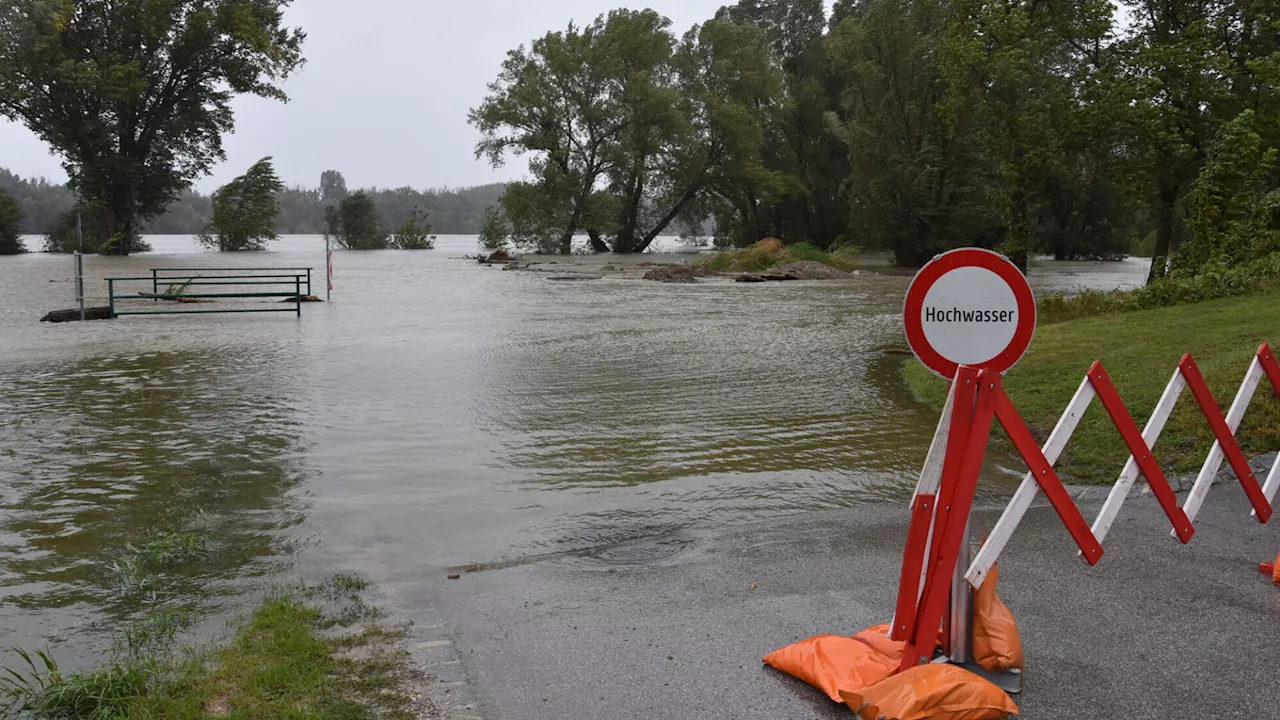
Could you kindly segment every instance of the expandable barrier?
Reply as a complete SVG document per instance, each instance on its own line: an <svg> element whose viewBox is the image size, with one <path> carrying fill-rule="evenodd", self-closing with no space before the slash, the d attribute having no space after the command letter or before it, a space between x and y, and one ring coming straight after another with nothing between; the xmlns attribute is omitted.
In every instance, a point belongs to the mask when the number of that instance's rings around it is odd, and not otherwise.
<svg viewBox="0 0 1280 720"><path fill-rule="evenodd" d="M993 421L999 422L1029 469L1016 493L962 577L970 587L979 588L1038 493L1043 492L1077 544L1081 557L1093 566L1104 554L1101 544L1139 474L1143 475L1181 542L1189 542L1195 531L1194 520L1225 457L1239 480L1259 522L1266 523L1273 513L1271 502L1280 483L1280 457L1276 460L1264 484L1260 487L1234 435L1264 376L1280 398L1280 367L1269 345L1260 346L1228 412L1224 417L1190 353L1184 356L1141 433L1101 363L1094 363L1042 448L1003 389L1000 373L961 366L955 375L913 499L892 633L893 639L907 642L900 669L931 661L948 602L953 603L952 626L972 619L954 611L963 583L953 581L967 552L968 520ZM1098 398L1132 454L1092 526L1087 523L1054 470L1055 464L1094 397ZM1193 487L1181 507L1152 451L1181 394L1188 387L1216 438ZM953 632L945 652L964 640Z"/></svg>

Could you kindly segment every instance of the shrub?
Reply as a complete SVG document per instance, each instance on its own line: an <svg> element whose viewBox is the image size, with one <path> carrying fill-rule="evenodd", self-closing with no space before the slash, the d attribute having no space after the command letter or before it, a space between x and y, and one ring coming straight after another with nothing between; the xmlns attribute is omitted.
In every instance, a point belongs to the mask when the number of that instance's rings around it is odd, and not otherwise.
<svg viewBox="0 0 1280 720"><path fill-rule="evenodd" d="M433 227L427 220L427 212L415 206L406 220L396 229L391 238L391 246L396 249L409 250L430 249L434 247L435 237L432 233Z"/></svg>

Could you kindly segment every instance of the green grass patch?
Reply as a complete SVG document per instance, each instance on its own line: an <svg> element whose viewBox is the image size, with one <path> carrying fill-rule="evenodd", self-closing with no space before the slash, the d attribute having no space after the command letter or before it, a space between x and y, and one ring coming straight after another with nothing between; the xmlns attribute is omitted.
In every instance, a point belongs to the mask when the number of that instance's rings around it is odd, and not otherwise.
<svg viewBox="0 0 1280 720"><path fill-rule="evenodd" d="M1230 404L1260 343L1280 347L1280 291L1169 308L1106 315L1040 327L1027 356L1006 376L1005 389L1039 440L1044 441L1094 360L1103 363L1139 426L1144 425L1184 352L1191 352L1224 413ZM1099 402L1094 400L1056 466L1069 481L1080 483L1113 483L1129 454ZM1165 474L1192 474L1198 471L1214 439L1189 390L1185 390L1154 451ZM1280 449L1280 402L1264 378L1237 434L1246 453L1255 454ZM940 409L945 400L945 384L912 359L905 368L906 381L921 398Z"/></svg>
<svg viewBox="0 0 1280 720"><path fill-rule="evenodd" d="M375 624L335 628L329 610L345 616L343 609L325 607L322 599L338 589L344 602L366 583L352 576L340 576L327 585L267 597L224 645L201 651L172 652L175 619L157 616L146 626L125 631L103 664L88 671L64 672L46 652L15 651L25 668L0 677L0 709L8 717L68 720L204 720L217 717L238 720L367 720L412 718L412 698L406 687L414 676L400 643L404 634Z"/></svg>

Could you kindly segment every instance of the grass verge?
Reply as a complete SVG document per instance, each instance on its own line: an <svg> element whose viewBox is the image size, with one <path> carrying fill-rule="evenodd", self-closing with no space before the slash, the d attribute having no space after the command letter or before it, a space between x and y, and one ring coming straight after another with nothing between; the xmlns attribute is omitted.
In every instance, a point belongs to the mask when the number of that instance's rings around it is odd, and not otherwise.
<svg viewBox="0 0 1280 720"><path fill-rule="evenodd" d="M114 646L106 662L88 671L63 672L47 653L17 653L28 667L0 679L0 710L7 710L5 717L71 720L205 720L209 718L268 720L345 720L406 719L433 715L421 705L413 686L422 680L411 668L401 642L404 633L377 624L377 612L359 598L363 584L345 575L323 585L272 595L262 602L226 644L201 651L173 652L170 647L175 626L166 622L157 629L127 630Z"/></svg>
<svg viewBox="0 0 1280 720"><path fill-rule="evenodd" d="M1140 427L1144 425L1184 352L1191 352L1223 412L1229 406L1258 346L1264 342L1280 348L1280 291L1263 294L1217 300L1176 307L1111 314L1041 327L1028 353L1006 378L1005 388L1039 441L1044 441L1094 360L1101 360ZM1119 474L1129 453L1098 401L1093 402L1056 466L1067 480L1079 483L1112 483ZM1185 390L1154 451L1165 474L1196 473L1214 439L1189 390ZM1280 401L1264 378L1243 421L1238 437L1247 454L1280 449ZM945 384L913 359L905 367L906 380L919 397L940 409L945 399Z"/></svg>

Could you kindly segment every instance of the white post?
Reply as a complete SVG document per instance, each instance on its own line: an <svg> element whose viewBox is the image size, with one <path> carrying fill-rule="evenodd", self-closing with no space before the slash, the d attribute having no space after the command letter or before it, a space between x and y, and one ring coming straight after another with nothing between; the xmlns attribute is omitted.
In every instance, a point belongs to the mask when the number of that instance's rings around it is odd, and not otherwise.
<svg viewBox="0 0 1280 720"><path fill-rule="evenodd" d="M77 213L76 223L77 241L77 250L74 257L75 267L75 292L81 321L86 321L86 314L84 292L82 250L83 246L82 237L81 215Z"/></svg>
<svg viewBox="0 0 1280 720"><path fill-rule="evenodd" d="M970 563L971 552L970 539L970 524L966 523L959 554L954 573L951 588L950 629L950 662L958 664L969 662L972 658L971 648L973 617L973 590L965 579L965 575Z"/></svg>

